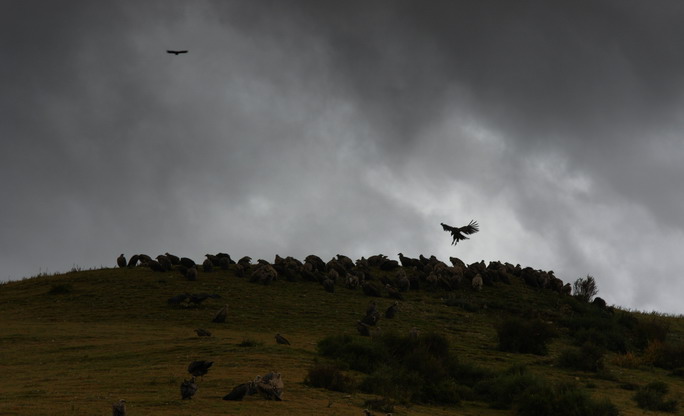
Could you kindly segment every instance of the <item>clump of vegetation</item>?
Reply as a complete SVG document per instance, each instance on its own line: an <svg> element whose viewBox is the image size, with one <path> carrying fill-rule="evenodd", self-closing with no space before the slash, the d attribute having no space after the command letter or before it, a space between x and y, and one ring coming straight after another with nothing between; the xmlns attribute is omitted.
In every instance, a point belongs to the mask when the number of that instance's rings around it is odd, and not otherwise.
<svg viewBox="0 0 684 416"><path fill-rule="evenodd" d="M678 401L673 399L665 400L664 396L668 393L668 387L666 383L660 381L650 383L637 391L633 397L636 402L638 407L645 410L661 411L674 413L677 411Z"/></svg>
<svg viewBox="0 0 684 416"><path fill-rule="evenodd" d="M595 400L590 395L573 384L564 383L555 385L543 384L534 385L524 391L517 400L517 416L545 416L549 415L560 416L618 416L619 412L616 406L607 400Z"/></svg>
<svg viewBox="0 0 684 416"><path fill-rule="evenodd" d="M319 354L326 357L334 358L346 364L351 369L366 373L371 373L377 369L382 363L384 357L388 355L388 351L385 351L383 347L380 343L373 343L367 338L353 337L349 335L342 335L327 337L320 341L317 346Z"/></svg>
<svg viewBox="0 0 684 416"><path fill-rule="evenodd" d="M619 386L621 389L630 391L634 391L638 389L638 385L635 384L630 382L623 382L625 383L621 383Z"/></svg>
<svg viewBox="0 0 684 416"><path fill-rule="evenodd" d="M595 279L588 274L586 278L580 278L576 280L573 284L573 293L575 297L582 301L587 303L591 302L594 297L598 294L598 288L596 284Z"/></svg>
<svg viewBox="0 0 684 416"><path fill-rule="evenodd" d="M334 391L345 392L352 392L355 387L353 379L347 376L341 371L339 367L333 364L327 364L315 363L313 367L309 369L307 376L304 382L308 385L314 387L323 388Z"/></svg>
<svg viewBox="0 0 684 416"><path fill-rule="evenodd" d="M255 347L257 346L261 344L257 341L250 339L244 339L241 343L237 344L240 347Z"/></svg>
<svg viewBox="0 0 684 416"><path fill-rule="evenodd" d="M471 388L481 381L493 377L495 374L491 371L471 363L459 362L454 366L454 376L460 385ZM465 400L474 400L472 393L468 393L470 390L461 389L461 394Z"/></svg>
<svg viewBox="0 0 684 416"><path fill-rule="evenodd" d="M499 350L518 353L529 353L539 355L546 355L548 351L547 348L548 343L556 334L552 326L538 319L530 320L525 320L518 318L508 318L496 326L499 343Z"/></svg>
<svg viewBox="0 0 684 416"><path fill-rule="evenodd" d="M501 374L478 383L475 387L475 391L483 398L490 403L491 407L497 409L509 409L515 407L519 416L545 416L549 415L568 416L618 416L618 409L610 401L599 401L592 399L590 395L573 384L552 384L540 377L533 375L523 366L514 366Z"/></svg>
<svg viewBox="0 0 684 416"><path fill-rule="evenodd" d="M642 359L633 353L631 352L626 352L628 353L615 356L611 361L614 364L620 367L634 369L639 367L642 363Z"/></svg>
<svg viewBox="0 0 684 416"><path fill-rule="evenodd" d="M586 342L579 349L575 348L571 348L563 350L556 361L560 367L583 371L597 372L603 370L605 366L604 359L604 352L603 348L590 342Z"/></svg>
<svg viewBox="0 0 684 416"><path fill-rule="evenodd" d="M637 321L632 330L633 334L633 341L635 348L641 351L648 347L649 343L656 342L664 343L670 330L669 324L665 321L656 319L654 316L653 318L646 320L647 319Z"/></svg>
<svg viewBox="0 0 684 416"><path fill-rule="evenodd" d="M459 307L464 310L468 312L476 312L480 310L480 306L475 302L469 299L459 296L449 296L444 302L445 305L450 306L454 306Z"/></svg>
<svg viewBox="0 0 684 416"><path fill-rule="evenodd" d="M482 381L475 386L475 391L488 402L492 408L499 409L509 409L517 398L523 393L531 388L537 388L545 383L541 379L528 372L525 366L514 366L501 374Z"/></svg>
<svg viewBox="0 0 684 416"><path fill-rule="evenodd" d="M73 290L73 286L70 284L56 284L51 286L51 288L48 293L52 295L56 295L65 294L71 293Z"/></svg>
<svg viewBox="0 0 684 416"><path fill-rule="evenodd" d="M642 356L643 363L651 364L657 367L669 370L673 370L679 368L684 367L684 343L675 343L654 341L649 344Z"/></svg>
<svg viewBox="0 0 684 416"><path fill-rule="evenodd" d="M355 384L344 375L342 369L355 369L366 374L357 386L361 391L404 403L426 403L457 404L464 400L484 400L497 409L511 409L523 397L542 390L548 383L542 378L531 373L523 366L515 366L502 373L493 373L470 364L460 363L449 351L449 344L446 338L438 334L430 333L416 337L404 336L391 333L381 335L373 339L345 335L326 338L317 344L321 355L338 360L338 364L316 364L310 370L306 382L311 385L341 391L350 391ZM583 407L590 410L590 415L610 415L611 405L591 401L586 394L582 393ZM554 397L562 399L570 390L559 389L553 391ZM532 412L534 408L527 402L527 411ZM547 406L554 406L551 400ZM596 409L606 409L603 413Z"/></svg>
<svg viewBox="0 0 684 416"><path fill-rule="evenodd" d="M448 340L443 336L433 333L429 333L417 336L403 336L393 333L387 333L373 339L353 337L347 335L328 337L318 343L319 353L324 356L337 359L350 368L367 374L358 387L363 391L405 402L456 404L460 402L464 389L458 377L460 368L457 359L450 353ZM464 375L471 379L475 376L476 371L465 371Z"/></svg>
<svg viewBox="0 0 684 416"><path fill-rule="evenodd" d="M617 364L625 368L634 368L643 363L659 366L669 369L684 365L684 347L679 354L673 346L662 347L670 331L670 327L667 321L653 317L649 319L639 319L632 314L622 311L610 311L595 305L578 302L573 298L569 303L575 313L558 321L560 325L567 328L576 345L580 346L589 343L610 351L621 354L621 358Z"/></svg>
<svg viewBox="0 0 684 416"><path fill-rule="evenodd" d="M614 352L623 353L627 352L628 348L626 334L618 328L612 325L609 325L602 330L601 328L596 326L592 327L582 327L573 332L572 336L576 345L582 345L589 343L596 345Z"/></svg>
<svg viewBox="0 0 684 416"><path fill-rule="evenodd" d="M415 337L390 334L381 336L378 340L381 348L388 353L382 357L383 365L362 383L361 389L366 392L394 398L400 401L430 403L444 403L455 404L461 401L455 381L451 375L455 373L457 360L449 351L449 342L445 337L434 333L428 333Z"/></svg>
<svg viewBox="0 0 684 416"><path fill-rule="evenodd" d="M364 401L363 407L368 409L377 411L385 413L390 413L394 411L394 401L388 398L383 398L381 399L369 399Z"/></svg>
<svg viewBox="0 0 684 416"><path fill-rule="evenodd" d="M582 345L589 342L611 351L624 354L630 350L634 349L633 341L635 332L639 327L639 321L622 312L615 313L611 313L595 305L585 304L581 311L572 316L567 317L560 320L559 324L568 329L576 345Z"/></svg>

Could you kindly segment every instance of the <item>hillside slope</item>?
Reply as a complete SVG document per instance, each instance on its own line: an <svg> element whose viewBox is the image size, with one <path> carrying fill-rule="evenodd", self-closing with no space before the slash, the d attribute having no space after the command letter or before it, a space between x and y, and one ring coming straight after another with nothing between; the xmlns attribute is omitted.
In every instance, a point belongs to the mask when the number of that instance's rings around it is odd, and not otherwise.
<svg viewBox="0 0 684 416"><path fill-rule="evenodd" d="M237 277L235 264L227 270L200 271L196 281L189 281L176 271L155 272L146 267L78 271L57 275L36 277L0 285L0 363L4 377L0 378L0 415L110 415L112 403L121 398L128 400L128 415L261 415L265 412L283 415L361 415L365 400L376 397L362 392L342 393L307 386L303 382L314 361L322 359L317 353L317 343L326 337L343 334L359 337L355 324L363 315L370 301L375 300L382 311L395 302L384 293L382 298L370 298L360 289L348 289L339 281L334 293L328 293L317 282L279 278L268 285L250 282L248 277ZM426 287L405 292L395 319L381 319L378 325L383 333L408 334L412 328L445 336L458 360L498 373L517 364L551 382L572 382L595 398L609 398L622 415L642 415L632 398L636 389L653 381L666 381L671 397L684 397L684 380L637 357L644 353L607 352L604 371L598 372L559 368L557 360L564 350L578 346L568 325L560 325L566 317L593 313L590 305L579 308L573 298L550 290L531 287L518 278L512 278L509 284L497 281L476 292L467 281L453 291ZM541 320L553 326L559 335L550 342L547 355L524 354L500 351L495 327L511 316ZM393 415L514 415L515 409L492 409L487 402L471 397L456 405L396 403ZM235 386L273 370L281 372L285 385L282 402L268 401L255 394L237 402L220 400ZM180 400L179 384L189 376L185 370L192 360L215 361L208 374L197 381L200 389L192 400ZM678 343L684 336L684 325L681 318L616 311L668 330L667 341ZM181 293L204 293L217 294L195 307L171 306L166 300ZM228 304L228 316L225 323L212 323L215 312ZM373 269L374 279L391 279L396 272ZM276 344L274 337L277 332L289 338L291 346ZM212 331L212 337L199 337L193 332L197 327Z"/></svg>

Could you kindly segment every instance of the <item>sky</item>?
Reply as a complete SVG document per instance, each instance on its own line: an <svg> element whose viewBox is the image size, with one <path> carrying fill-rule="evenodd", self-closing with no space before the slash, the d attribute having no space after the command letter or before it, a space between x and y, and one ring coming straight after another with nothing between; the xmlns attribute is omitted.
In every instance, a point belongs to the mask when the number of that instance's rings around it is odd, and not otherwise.
<svg viewBox="0 0 684 416"><path fill-rule="evenodd" d="M300 258L314 253L327 261L338 253L356 259L377 254L417 256L458 257L467 263L499 261L551 271L567 283L591 274L603 299L622 308L682 314L684 285L684 163L684 3L677 0L651 2L624 0L513 1L507 0L449 1L396 0L60 1L3 0L0 9L0 280L15 280L43 273L115 266L117 255L173 253L198 260L217 252L272 261L276 254ZM481 231L454 247L439 223L462 226L475 219ZM168 55L167 49L187 49L188 54Z"/></svg>

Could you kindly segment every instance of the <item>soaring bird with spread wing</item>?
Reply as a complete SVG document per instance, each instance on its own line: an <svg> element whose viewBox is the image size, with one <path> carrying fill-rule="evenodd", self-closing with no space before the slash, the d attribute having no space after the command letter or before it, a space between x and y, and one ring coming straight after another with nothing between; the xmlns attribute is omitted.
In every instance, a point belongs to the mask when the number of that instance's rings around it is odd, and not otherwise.
<svg viewBox="0 0 684 416"><path fill-rule="evenodd" d="M444 230L450 232L453 238L452 245L456 245L460 240L469 239L464 235L470 235L475 233L479 231L479 226L476 221L472 220L468 225L461 227L453 227L446 224L442 223L441 224Z"/></svg>
<svg viewBox="0 0 684 416"><path fill-rule="evenodd" d="M188 53L188 50L167 50L166 52L170 54L172 54L176 55Z"/></svg>

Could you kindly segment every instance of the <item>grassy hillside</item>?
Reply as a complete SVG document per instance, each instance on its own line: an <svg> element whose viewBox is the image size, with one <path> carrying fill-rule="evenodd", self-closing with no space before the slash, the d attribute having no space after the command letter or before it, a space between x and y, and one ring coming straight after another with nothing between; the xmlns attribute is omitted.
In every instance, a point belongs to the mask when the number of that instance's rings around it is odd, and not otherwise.
<svg viewBox="0 0 684 416"><path fill-rule="evenodd" d="M360 289L350 290L340 285L330 294L315 282L277 280L266 286L235 275L235 265L230 270L200 271L197 281L188 281L176 271L154 272L144 267L79 271L58 275L36 277L0 285L0 369L0 415L111 415L111 404L122 397L128 401L128 415L261 415L265 413L284 415L361 415L365 400L377 397L360 391L342 393L307 386L303 382L314 361L323 359L317 354L317 343L328 336L346 334L361 338L354 323L362 317L370 300ZM650 346L625 353L609 351L604 358L605 368L599 372L561 368L557 359L566 350L578 345L565 319L595 312L551 290L530 288L517 278L509 284L498 282L476 293L468 284L452 292L424 289L406 292L395 320L381 319L378 325L384 333L408 334L412 327L446 336L458 361L497 373L518 365L549 383L571 382L595 398L608 398L623 415L643 415L632 398L638 389L653 381L665 381L671 398L684 397L684 379L669 370L652 365L660 344L652 342ZM495 326L511 316L540 320L552 326L558 335L548 344L548 355L536 355L500 351ZM393 415L515 415L516 409L491 409L491 404L472 395L457 405L397 403ZM233 387L274 369L281 373L285 384L283 402L267 401L256 394L236 403L221 400ZM643 325L667 329L667 345L678 345L684 336L684 323L681 318L616 311L633 316ZM179 384L189 376L185 370L191 361L202 359L216 362L207 375L198 381L199 390L193 400L180 400ZM209 299L194 309L167 305L167 298L183 293L217 293L221 298ZM229 315L225 323L211 323L214 314L227 303ZM395 301L386 297L375 299L381 312ZM291 346L277 344L273 337L279 332L290 340ZM213 337L197 337L193 330L200 327L212 331ZM349 370L349 376L359 378L364 375ZM391 272L373 271L380 276Z"/></svg>

